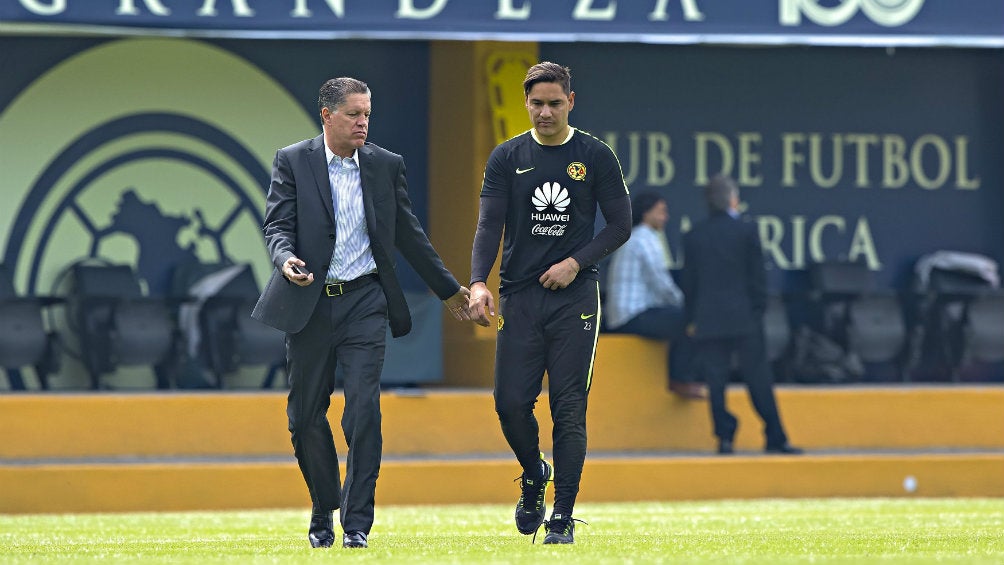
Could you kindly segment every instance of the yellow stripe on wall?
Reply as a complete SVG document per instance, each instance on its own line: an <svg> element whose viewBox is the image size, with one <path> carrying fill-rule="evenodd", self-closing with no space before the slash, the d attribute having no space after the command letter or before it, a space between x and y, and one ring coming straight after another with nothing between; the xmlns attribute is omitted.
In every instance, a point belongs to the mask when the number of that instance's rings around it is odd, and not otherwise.
<svg viewBox="0 0 1004 565"><path fill-rule="evenodd" d="M489 53L486 63L486 77L493 129L496 143L500 143L525 131L530 127L522 86L528 68L537 63L535 51L500 49Z"/></svg>

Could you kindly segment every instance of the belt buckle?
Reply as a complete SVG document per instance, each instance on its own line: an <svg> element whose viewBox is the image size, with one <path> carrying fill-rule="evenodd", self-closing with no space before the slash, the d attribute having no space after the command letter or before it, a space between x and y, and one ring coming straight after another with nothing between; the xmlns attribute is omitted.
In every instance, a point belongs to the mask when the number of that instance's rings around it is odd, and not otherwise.
<svg viewBox="0 0 1004 565"><path fill-rule="evenodd" d="M328 297L334 297L339 296L344 294L343 283L330 283L325 286L325 292Z"/></svg>

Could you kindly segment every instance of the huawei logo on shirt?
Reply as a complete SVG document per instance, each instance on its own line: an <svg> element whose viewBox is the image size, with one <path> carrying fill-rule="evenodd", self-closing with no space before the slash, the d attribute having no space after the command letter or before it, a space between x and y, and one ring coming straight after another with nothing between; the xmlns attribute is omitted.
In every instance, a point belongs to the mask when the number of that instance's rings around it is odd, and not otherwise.
<svg viewBox="0 0 1004 565"><path fill-rule="evenodd" d="M564 212L570 203L570 199L567 190L561 187L556 181L552 183L546 183L541 187L537 187L532 198L532 202L534 206L538 211L542 212L552 205L558 212Z"/></svg>

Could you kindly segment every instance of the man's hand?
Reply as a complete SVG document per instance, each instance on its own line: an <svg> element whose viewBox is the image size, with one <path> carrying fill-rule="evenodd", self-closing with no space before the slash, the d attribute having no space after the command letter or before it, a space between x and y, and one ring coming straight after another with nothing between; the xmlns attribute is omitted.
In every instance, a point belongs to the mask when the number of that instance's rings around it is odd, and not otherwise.
<svg viewBox="0 0 1004 565"><path fill-rule="evenodd" d="M458 292L443 302L457 320L472 320L468 299L471 293L468 288L461 286Z"/></svg>
<svg viewBox="0 0 1004 565"><path fill-rule="evenodd" d="M295 256L292 256L284 262L282 269L283 275L292 283L302 287L308 286L314 281L314 277L313 273L307 271L305 267L305 262Z"/></svg>
<svg viewBox="0 0 1004 565"><path fill-rule="evenodd" d="M580 268L576 260L570 257L553 265L540 277L539 282L546 288L552 290L557 290L565 288L573 282L579 272Z"/></svg>
<svg viewBox="0 0 1004 565"><path fill-rule="evenodd" d="M479 325L487 327L491 324L489 316L495 316L495 309L493 295L483 282L475 282L471 287L469 301L469 310L473 321Z"/></svg>

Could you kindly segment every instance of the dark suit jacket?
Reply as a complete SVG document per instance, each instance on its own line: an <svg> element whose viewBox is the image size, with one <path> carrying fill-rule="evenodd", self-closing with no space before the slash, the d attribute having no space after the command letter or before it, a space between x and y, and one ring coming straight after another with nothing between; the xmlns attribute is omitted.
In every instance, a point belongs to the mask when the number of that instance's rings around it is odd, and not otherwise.
<svg viewBox="0 0 1004 565"><path fill-rule="evenodd" d="M762 318L766 303L766 277L760 240L754 223L734 218L723 212L714 214L697 224L684 237L684 264L680 285L685 295L685 306L688 324L694 325L694 338L717 338L749 335L762 330Z"/></svg>
<svg viewBox="0 0 1004 565"><path fill-rule="evenodd" d="M335 222L323 135L278 150L274 160L263 228L266 245L275 268L251 316L268 325L289 333L299 332L307 323L323 290L325 277L335 244ZM358 152L366 223L381 286L387 299L389 322L394 337L406 335L411 329L410 313L394 267L393 249L397 248L437 296L444 300L457 292L461 286L444 266L411 209L402 157L367 142ZM304 261L316 279L310 286L300 287L289 282L281 273L281 267L292 254Z"/></svg>

